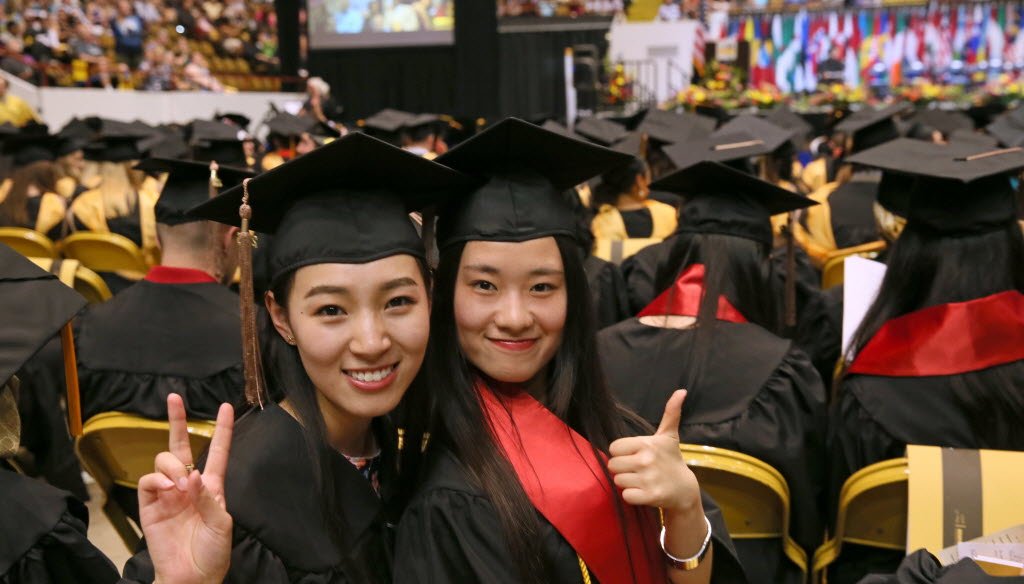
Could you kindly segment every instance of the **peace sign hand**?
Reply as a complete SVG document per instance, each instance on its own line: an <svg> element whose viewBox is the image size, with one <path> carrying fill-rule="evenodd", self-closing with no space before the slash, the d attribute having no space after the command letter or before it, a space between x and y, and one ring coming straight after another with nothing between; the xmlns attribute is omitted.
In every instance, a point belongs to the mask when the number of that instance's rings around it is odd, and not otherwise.
<svg viewBox="0 0 1024 584"><path fill-rule="evenodd" d="M170 394L167 401L170 428L169 451L158 454L155 461L156 471L141 478L138 490L141 523L158 582L178 584L204 584L223 581L229 567L232 537L232 519L226 508L224 493L224 479L230 448L234 417L232 406L221 404L204 472L190 469L193 463L183 402L178 394Z"/></svg>
<svg viewBox="0 0 1024 584"><path fill-rule="evenodd" d="M676 390L668 400L663 418L654 435L624 438L614 441L610 446L608 468L627 503L661 508L667 511L687 512L700 507L700 493L696 478L683 460L679 450L679 438L678 429L683 402L686 396L686 390Z"/></svg>

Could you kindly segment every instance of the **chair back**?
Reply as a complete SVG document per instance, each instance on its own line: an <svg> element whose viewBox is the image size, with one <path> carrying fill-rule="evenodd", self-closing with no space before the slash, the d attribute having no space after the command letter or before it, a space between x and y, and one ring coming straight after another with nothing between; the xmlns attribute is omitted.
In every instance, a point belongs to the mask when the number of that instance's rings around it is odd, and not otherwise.
<svg viewBox="0 0 1024 584"><path fill-rule="evenodd" d="M107 497L103 511L128 548L135 549L140 539L138 531L128 519L128 515L110 494L116 485L136 490L142 476L152 472L156 454L168 450L169 424L165 421L152 420L118 412L107 412L92 417L84 424L82 436L75 441L76 453L84 468L93 476ZM190 421L186 424L194 458L208 446L216 424L211 421Z"/></svg>
<svg viewBox="0 0 1024 584"><path fill-rule="evenodd" d="M687 464L697 477L702 489L712 496L720 508L732 539L781 539L785 555L806 575L808 567L807 554L789 535L790 497L788 486L784 478L775 468L756 458L734 451L716 447L681 444L679 448Z"/></svg>
<svg viewBox="0 0 1024 584"><path fill-rule="evenodd" d="M839 557L843 543L848 543L889 550L905 550L907 541L908 485L908 467L906 457L879 462L859 470L846 480L841 490L834 533L814 554L812 565L813 582L826 582L826 569Z"/></svg>
<svg viewBox="0 0 1024 584"><path fill-rule="evenodd" d="M0 227L0 242L4 243L22 255L28 257L34 257L57 258L58 254L57 246L47 237L34 230L20 227Z"/></svg>
<svg viewBox="0 0 1024 584"><path fill-rule="evenodd" d="M822 290L844 283L844 265L845 259L851 256L857 256L869 259L875 259L887 246L885 240L880 240L852 247L839 249L829 253L825 260L822 270Z"/></svg>
<svg viewBox="0 0 1024 584"><path fill-rule="evenodd" d="M624 260L651 245L659 243L664 240L657 238L631 238L620 240L616 240L600 238L594 241L593 255L603 260L611 262L617 265L621 264Z"/></svg>
<svg viewBox="0 0 1024 584"><path fill-rule="evenodd" d="M133 272L143 276L149 268L140 248L128 238L114 233L83 232L75 233L65 238L61 244L61 251L65 257L79 260L83 265L97 272Z"/></svg>
<svg viewBox="0 0 1024 584"><path fill-rule="evenodd" d="M83 266L76 260L69 259L59 260L48 258L31 257L30 260L42 269L57 275L62 282L75 290L85 298L90 304L103 302L109 299L112 295L107 285L99 275Z"/></svg>

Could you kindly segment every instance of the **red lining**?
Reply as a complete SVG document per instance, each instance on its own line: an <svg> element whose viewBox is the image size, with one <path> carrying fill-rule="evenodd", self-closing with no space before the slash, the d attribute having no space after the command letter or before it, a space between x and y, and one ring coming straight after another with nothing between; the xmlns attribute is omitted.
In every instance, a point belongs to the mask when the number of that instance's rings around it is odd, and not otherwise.
<svg viewBox="0 0 1024 584"><path fill-rule="evenodd" d="M145 277L146 281L163 284L189 284L212 283L218 283L216 279L204 271L195 269L167 266L154 266L148 272Z"/></svg>
<svg viewBox="0 0 1024 584"><path fill-rule="evenodd" d="M637 315L638 317L671 315L697 317L704 288L705 267L701 264L692 264L682 273L673 286L663 292ZM723 296L719 296L717 319L735 323L745 323L749 321Z"/></svg>

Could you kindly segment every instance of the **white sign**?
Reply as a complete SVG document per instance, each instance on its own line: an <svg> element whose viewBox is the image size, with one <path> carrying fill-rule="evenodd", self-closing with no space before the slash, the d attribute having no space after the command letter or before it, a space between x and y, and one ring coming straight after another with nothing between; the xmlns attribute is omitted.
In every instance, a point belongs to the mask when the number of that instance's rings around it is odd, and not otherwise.
<svg viewBox="0 0 1024 584"><path fill-rule="evenodd" d="M692 76L692 62L696 28L696 21L685 20L673 22L613 22L609 35L609 58L611 62L639 63L645 62L654 64L654 78L634 81L650 84L647 88L659 103L672 99L677 92L688 87Z"/></svg>

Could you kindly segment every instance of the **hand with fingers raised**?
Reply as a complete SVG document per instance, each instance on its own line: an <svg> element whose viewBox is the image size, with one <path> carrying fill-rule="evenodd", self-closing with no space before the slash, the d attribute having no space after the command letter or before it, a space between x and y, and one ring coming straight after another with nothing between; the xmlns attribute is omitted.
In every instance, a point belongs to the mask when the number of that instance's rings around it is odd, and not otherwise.
<svg viewBox="0 0 1024 584"><path fill-rule="evenodd" d="M230 447L234 418L232 406L221 404L204 471L194 470L183 401L178 394L170 394L167 401L170 428L169 451L160 453L155 459L155 472L144 476L139 483L138 494L142 527L156 575L156 582L163 584L208 584L223 581L229 566L232 541L232 519L226 508L224 493L224 478Z"/></svg>
<svg viewBox="0 0 1024 584"><path fill-rule="evenodd" d="M677 390L669 397L661 423L653 435L623 438L610 444L608 468L626 503L660 508L663 512L666 537L664 545L666 550L674 556L687 558L700 549L705 538L709 533L703 510L699 485L696 477L683 460L679 447L679 426L686 390ZM693 574L699 578L693 581L702 581L701 574Z"/></svg>

